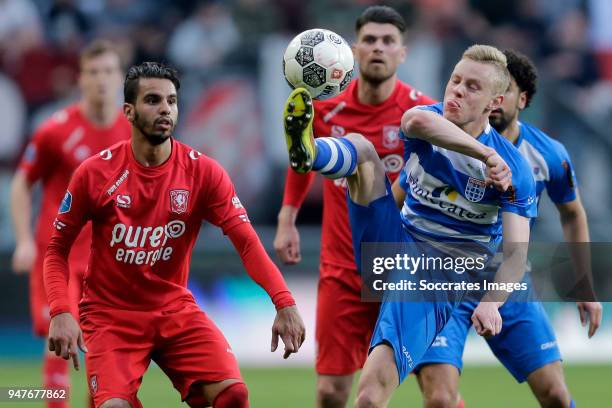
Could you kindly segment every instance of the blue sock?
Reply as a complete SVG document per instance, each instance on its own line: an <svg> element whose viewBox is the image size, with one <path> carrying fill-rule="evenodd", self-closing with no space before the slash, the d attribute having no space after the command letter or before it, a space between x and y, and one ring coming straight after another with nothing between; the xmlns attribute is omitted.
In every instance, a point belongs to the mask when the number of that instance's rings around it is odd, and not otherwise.
<svg viewBox="0 0 612 408"><path fill-rule="evenodd" d="M313 165L313 170L319 172L326 177L332 179L336 179L352 175L355 171L357 164L357 152L355 146L346 138L323 137L315 139L317 153Z"/></svg>
<svg viewBox="0 0 612 408"><path fill-rule="evenodd" d="M574 400L572 399L570 403L570 408L576 408L576 405Z"/></svg>

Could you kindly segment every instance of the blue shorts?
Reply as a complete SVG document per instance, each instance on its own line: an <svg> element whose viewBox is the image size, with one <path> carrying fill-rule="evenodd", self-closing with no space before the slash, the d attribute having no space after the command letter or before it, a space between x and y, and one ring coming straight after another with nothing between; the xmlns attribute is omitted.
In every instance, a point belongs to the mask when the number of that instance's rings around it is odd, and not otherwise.
<svg viewBox="0 0 612 408"><path fill-rule="evenodd" d="M400 382L413 370L450 317L455 306L455 302L435 302L415 301L409 302L389 301L383 300L370 345L370 351L375 347L381 344L386 344L393 348ZM358 205L348 198L348 204L356 261L359 269L361 261L361 242L388 242L411 243L415 241L408 231L404 229L402 221L387 179L387 195L374 201L367 206Z"/></svg>
<svg viewBox="0 0 612 408"><path fill-rule="evenodd" d="M561 356L553 330L541 303L536 301L527 301L513 302L512 298L499 309L502 320L502 330L499 335L487 339L488 344L494 354L519 383L524 382L532 372L550 363L561 360ZM478 303L472 302L463 302L455 310L449 322L426 353L416 370L428 364L437 363L451 364L461 371L462 367L462 357L469 328L472 324L471 316Z"/></svg>

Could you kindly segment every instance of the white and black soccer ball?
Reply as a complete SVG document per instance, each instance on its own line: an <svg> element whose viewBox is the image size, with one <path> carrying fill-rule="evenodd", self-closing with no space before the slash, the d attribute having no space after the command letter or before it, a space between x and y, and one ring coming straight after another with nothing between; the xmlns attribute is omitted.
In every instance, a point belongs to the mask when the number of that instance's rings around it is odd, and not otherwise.
<svg viewBox="0 0 612 408"><path fill-rule="evenodd" d="M349 84L353 75L354 59L351 48L341 36L329 30L317 28L305 31L297 35L289 44L284 54L283 63L284 74L287 81L292 88L302 87L307 89L313 98L320 99L325 99L336 95L343 91Z"/></svg>

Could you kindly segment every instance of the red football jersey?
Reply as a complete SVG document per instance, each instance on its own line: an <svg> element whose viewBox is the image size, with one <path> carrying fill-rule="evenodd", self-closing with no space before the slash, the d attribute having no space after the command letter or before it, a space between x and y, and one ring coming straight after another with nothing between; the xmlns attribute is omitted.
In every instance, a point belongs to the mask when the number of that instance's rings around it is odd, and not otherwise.
<svg viewBox="0 0 612 408"><path fill-rule="evenodd" d="M122 112L118 112L116 120L110 127L100 128L92 124L82 113L79 106L75 104L57 112L40 126L29 143L19 165L19 169L25 172L26 179L31 185L41 179L43 189L40 212L38 217L35 237L39 252L38 256L43 256L53 230L52 224L73 172L87 158L120 141L129 140L131 133L131 126ZM85 228L73 248L71 259L85 263L89 253L89 245L91 238L91 228Z"/></svg>
<svg viewBox="0 0 612 408"><path fill-rule="evenodd" d="M355 79L344 92L333 98L322 101L315 101L314 137L340 137L350 133L360 133L373 143L386 168L391 181L395 181L404 165L403 146L399 138L399 129L402 116L405 111L415 106L435 103L435 101L408 85L398 80L391 96L381 105L363 105L358 100L359 79ZM356 269L348 215L345 179L330 180L325 178L323 188L323 212L321 246L321 262L346 268Z"/></svg>
<svg viewBox="0 0 612 408"><path fill-rule="evenodd" d="M236 195L229 176L217 162L173 139L169 160L158 166L145 168L135 159L129 142L119 143L84 162L76 171L70 183L56 219L52 242L71 243L76 233L88 220L92 220L93 236L91 255L83 286L83 297L80 304L81 313L93 306L132 310L156 310L182 299L194 302L193 297L186 287L192 250L203 220L220 227L225 233L239 224L249 222L246 211ZM49 251L45 263L45 278L52 316L67 306L64 299L58 296L56 281L48 279L48 271L55 271L56 265L48 265Z"/></svg>

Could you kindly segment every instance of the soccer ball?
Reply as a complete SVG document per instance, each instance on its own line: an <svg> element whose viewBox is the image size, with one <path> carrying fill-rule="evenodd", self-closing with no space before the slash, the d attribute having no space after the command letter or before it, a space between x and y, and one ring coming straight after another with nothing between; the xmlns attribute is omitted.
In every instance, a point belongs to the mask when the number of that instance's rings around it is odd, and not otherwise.
<svg viewBox="0 0 612 408"><path fill-rule="evenodd" d="M352 50L341 36L329 30L317 28L305 31L297 35L289 44L284 54L283 61L284 76L292 88L302 87L308 90L312 97L318 99L325 99L336 95L343 91L349 84L353 75L354 61Z"/></svg>

